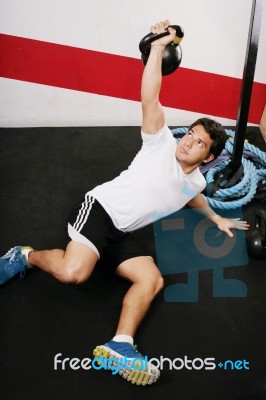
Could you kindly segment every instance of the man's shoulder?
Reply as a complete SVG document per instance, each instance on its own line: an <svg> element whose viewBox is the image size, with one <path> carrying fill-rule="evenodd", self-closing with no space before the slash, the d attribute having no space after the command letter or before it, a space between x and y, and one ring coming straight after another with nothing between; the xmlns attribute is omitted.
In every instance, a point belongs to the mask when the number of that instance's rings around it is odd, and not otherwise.
<svg viewBox="0 0 266 400"><path fill-rule="evenodd" d="M153 146L153 145L157 146L158 144L162 144L166 142L169 142L176 143L176 142L169 127L165 124L159 131L154 134L146 134L145 132L141 131L142 140L144 145Z"/></svg>

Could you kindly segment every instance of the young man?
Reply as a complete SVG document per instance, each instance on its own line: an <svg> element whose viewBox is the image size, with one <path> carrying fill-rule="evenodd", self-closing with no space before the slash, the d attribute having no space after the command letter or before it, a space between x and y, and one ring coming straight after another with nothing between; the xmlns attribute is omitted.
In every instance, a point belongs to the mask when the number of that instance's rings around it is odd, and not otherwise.
<svg viewBox="0 0 266 400"><path fill-rule="evenodd" d="M4 283L17 274L32 266L36 266L65 283L78 283L86 281L90 276L99 258L106 257L106 268L113 268L117 274L133 283L123 299L122 309L115 337L104 345L97 347L94 351L95 356L113 357L121 359L126 357L127 361L119 373L130 382L144 385L153 383L159 376L159 371L150 365L140 371L132 359L142 358L133 345L133 338L140 323L147 312L153 300L163 286L163 279L153 260L132 239L130 232L155 221L158 216L173 213L188 204L196 208L209 218L223 231L232 237L231 228L248 229L246 222L222 218L212 211L200 193L205 188L205 181L198 168L203 163L208 163L221 153L226 140L226 135L221 125L209 119L203 118L192 125L189 131L177 144L165 122L164 112L159 100L162 77L161 72L162 58L165 46L174 40L175 32L169 25L169 21L159 23L152 27L152 33L161 33L168 29L169 35L152 43L150 55L143 74L141 93L143 114L142 131L143 146L128 168L112 181L100 185L87 193L79 206L73 211L69 221L68 229L71 240L65 250L58 249L43 251L34 251L29 247L16 246L0 259L0 283Z"/></svg>

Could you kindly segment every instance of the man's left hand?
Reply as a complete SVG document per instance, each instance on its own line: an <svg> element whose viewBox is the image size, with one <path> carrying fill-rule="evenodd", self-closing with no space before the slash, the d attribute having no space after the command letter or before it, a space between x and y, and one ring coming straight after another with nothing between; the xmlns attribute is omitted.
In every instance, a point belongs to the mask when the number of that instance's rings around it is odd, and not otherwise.
<svg viewBox="0 0 266 400"><path fill-rule="evenodd" d="M248 230L250 225L245 221L240 220L240 218L236 218L230 219L224 218L220 216L218 216L218 217L215 221L219 230L226 232L229 237L233 237L233 232L232 234L231 229L246 230Z"/></svg>

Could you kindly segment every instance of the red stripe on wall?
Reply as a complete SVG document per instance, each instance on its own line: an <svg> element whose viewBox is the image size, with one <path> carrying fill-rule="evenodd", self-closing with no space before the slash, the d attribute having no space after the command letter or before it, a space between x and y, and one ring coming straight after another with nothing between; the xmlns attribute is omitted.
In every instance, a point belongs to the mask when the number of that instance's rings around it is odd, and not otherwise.
<svg viewBox="0 0 266 400"><path fill-rule="evenodd" d="M140 85L143 66L140 60L132 58L115 55L73 47L13 36L0 34L0 76L7 78L97 94L132 100L140 101ZM180 67L175 73L164 78L161 94L161 100L164 106L210 115L233 119L237 119L237 114L241 88L241 80L236 78L189 69ZM249 122L258 124L266 102L266 84L254 82L249 117Z"/></svg>

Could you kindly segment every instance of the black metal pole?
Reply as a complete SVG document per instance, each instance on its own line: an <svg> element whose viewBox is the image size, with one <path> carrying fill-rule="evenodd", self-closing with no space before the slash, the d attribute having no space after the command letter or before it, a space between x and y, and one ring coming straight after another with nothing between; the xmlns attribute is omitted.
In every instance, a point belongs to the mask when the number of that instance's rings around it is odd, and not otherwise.
<svg viewBox="0 0 266 400"><path fill-rule="evenodd" d="M235 136L235 137L231 162L228 167L230 168L233 174L240 166L242 158L246 130L251 97L254 78L256 63L260 30L263 7L263 0L253 0L247 46L244 68L242 86L240 98Z"/></svg>
<svg viewBox="0 0 266 400"><path fill-rule="evenodd" d="M222 188L230 188L239 182L243 175L242 157L244 145L247 124L251 97L254 78L256 63L260 30L264 0L253 0L252 6L246 54L243 75L241 92L240 97L234 143L231 160L227 167L215 177L214 182L209 186L207 188L211 195L219 189Z"/></svg>

